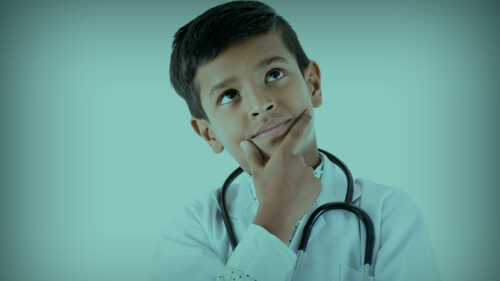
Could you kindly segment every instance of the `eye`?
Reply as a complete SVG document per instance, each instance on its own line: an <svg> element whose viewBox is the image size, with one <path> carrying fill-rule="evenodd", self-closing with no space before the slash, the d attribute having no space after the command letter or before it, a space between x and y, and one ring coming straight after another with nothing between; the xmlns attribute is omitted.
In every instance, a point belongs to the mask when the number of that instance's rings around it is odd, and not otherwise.
<svg viewBox="0 0 500 281"><path fill-rule="evenodd" d="M283 77L285 73L284 70L277 68L273 69L266 75L266 82L271 82L273 81L268 81L267 77L269 77L273 78L277 80Z"/></svg>
<svg viewBox="0 0 500 281"><path fill-rule="evenodd" d="M219 102L220 104L224 104L232 101L238 93L236 90L232 89L230 89L221 94L221 95L219 98Z"/></svg>

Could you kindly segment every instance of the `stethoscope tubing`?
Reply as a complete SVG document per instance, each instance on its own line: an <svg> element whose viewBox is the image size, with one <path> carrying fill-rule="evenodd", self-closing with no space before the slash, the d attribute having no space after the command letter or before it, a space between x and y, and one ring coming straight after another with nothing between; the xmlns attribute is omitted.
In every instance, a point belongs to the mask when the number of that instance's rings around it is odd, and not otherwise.
<svg viewBox="0 0 500 281"><path fill-rule="evenodd" d="M233 229L231 221L229 217L225 202L225 195L228 188L234 179L243 172L243 168L239 167L237 169L233 171L225 181L220 195L220 202L219 203L221 207L221 213L223 220L225 226L227 231L232 248L233 253L238 243L235 233Z"/></svg>
<svg viewBox="0 0 500 281"><path fill-rule="evenodd" d="M304 228L303 234L298 250L306 251L307 246L312 229L313 226L316 221L323 213L334 210L344 210L352 213L356 215L363 223L365 227L367 235L365 243L366 243L364 264L370 264L371 266L372 261L374 241L374 226L368 214L360 208L356 206L347 204L342 202L331 202L323 205L319 207L312 213L307 222Z"/></svg>
<svg viewBox="0 0 500 281"><path fill-rule="evenodd" d="M344 202L333 202L327 203L317 208L311 215L306 223L298 250L300 254L299 259L306 250L312 229L317 219L327 211L336 210L342 210L350 212L356 215L363 223L367 234L366 238L366 242L364 262L365 266L372 264L374 245L375 240L374 227L373 223L368 214L359 207L352 205L353 192L354 188L352 175L346 165L339 159L325 150L319 149L319 151L323 153L343 171L347 179L347 190L345 200ZM225 202L225 195L228 188L234 179L244 171L239 167L233 171L225 181L219 198L221 209L221 213L229 238L233 251L234 251L238 243L231 221L229 217Z"/></svg>

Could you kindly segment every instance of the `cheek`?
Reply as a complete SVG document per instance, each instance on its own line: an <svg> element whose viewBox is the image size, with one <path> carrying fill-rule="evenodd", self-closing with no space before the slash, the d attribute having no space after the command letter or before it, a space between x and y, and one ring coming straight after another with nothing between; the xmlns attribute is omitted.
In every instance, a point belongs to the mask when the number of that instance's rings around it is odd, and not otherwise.
<svg viewBox="0 0 500 281"><path fill-rule="evenodd" d="M305 101L310 103L309 98L309 93L306 85L302 82L293 80L295 81L293 83L289 83L284 87L280 89L280 97L284 97L283 103L284 102L291 105L297 106L302 104L303 105Z"/></svg>
<svg viewBox="0 0 500 281"><path fill-rule="evenodd" d="M225 148L225 149L233 155L239 151L243 152L238 144L244 139L244 132L242 131L243 125L241 124L237 124L234 122L219 122L217 125L218 130L214 131L219 141ZM227 117L227 121L235 118Z"/></svg>

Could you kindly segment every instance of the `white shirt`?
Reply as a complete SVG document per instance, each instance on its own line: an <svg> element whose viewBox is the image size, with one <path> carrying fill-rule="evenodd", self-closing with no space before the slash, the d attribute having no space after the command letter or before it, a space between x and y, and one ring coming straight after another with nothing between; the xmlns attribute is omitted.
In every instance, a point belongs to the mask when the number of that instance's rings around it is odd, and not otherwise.
<svg viewBox="0 0 500 281"><path fill-rule="evenodd" d="M301 235L294 235L289 247L276 237L260 226L252 223L258 208L258 203L252 196L250 178L246 176L239 176L230 186L226 195L227 208L239 244L233 253L221 216L217 199L221 189L214 190L205 198L196 200L185 208L185 215L169 221L154 255L152 280L232 280L287 281L291 279L296 260L296 254ZM429 281L440 280L426 228L419 210L408 195L400 189L377 184L364 179L356 179L354 183L353 204L363 209L372 219L375 230L375 245L373 263L369 270L369 280L398 281L424 280ZM365 243L366 235L363 225L354 214L338 210L328 212L319 217L310 235L307 249L303 257L295 280L362 280ZM347 185L347 181L341 169L323 155L322 191L312 207L301 220L305 222L314 210L325 203L344 201ZM302 233L304 222L298 226L296 233Z"/></svg>

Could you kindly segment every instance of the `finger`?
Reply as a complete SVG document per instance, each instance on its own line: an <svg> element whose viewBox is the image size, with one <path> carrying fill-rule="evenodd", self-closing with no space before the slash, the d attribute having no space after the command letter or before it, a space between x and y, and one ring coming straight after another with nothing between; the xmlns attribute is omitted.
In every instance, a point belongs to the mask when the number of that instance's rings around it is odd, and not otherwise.
<svg viewBox="0 0 500 281"><path fill-rule="evenodd" d="M294 154L293 152L298 146L298 145L305 134L309 126L312 122L312 115L306 109L299 117L291 127L289 131L278 149L289 153Z"/></svg>
<svg viewBox="0 0 500 281"><path fill-rule="evenodd" d="M259 169L265 166L265 161L262 156L258 149L252 141L245 140L240 142L240 146L243 150L248 161L252 174L258 169Z"/></svg>

